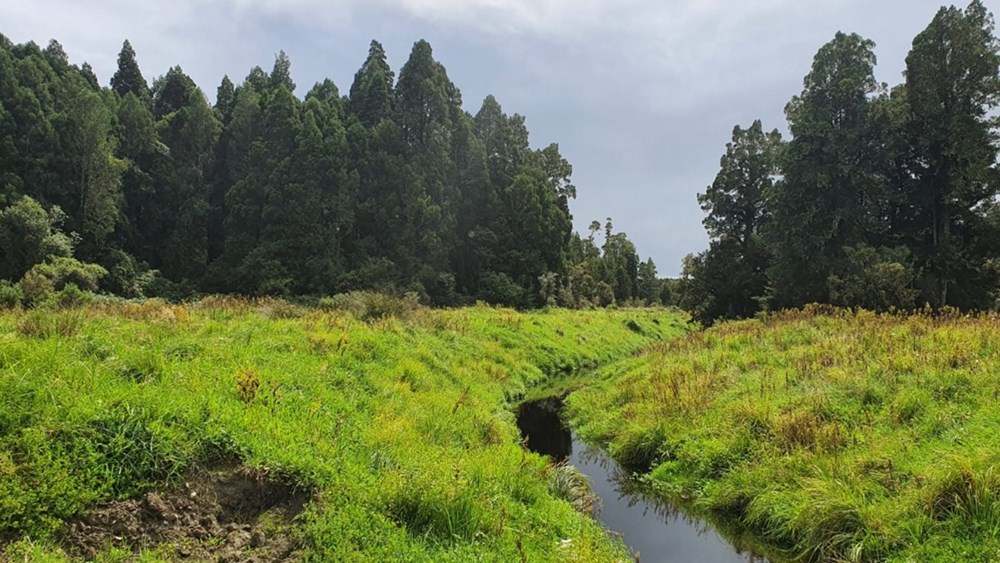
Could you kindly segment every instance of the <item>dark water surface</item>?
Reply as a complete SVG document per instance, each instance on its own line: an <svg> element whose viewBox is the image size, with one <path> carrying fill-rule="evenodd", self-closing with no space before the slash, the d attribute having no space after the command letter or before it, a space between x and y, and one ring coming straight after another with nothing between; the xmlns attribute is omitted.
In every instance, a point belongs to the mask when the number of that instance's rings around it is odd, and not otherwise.
<svg viewBox="0 0 1000 563"><path fill-rule="evenodd" d="M728 563L765 562L764 558L751 554L740 552L707 523L687 517L668 502L644 496L633 489L626 473L602 453L579 442L569 429L564 426L560 418L561 402L557 399L547 399L522 405L518 413L518 425L529 449L559 461L567 460L589 478L593 491L602 501L595 515L609 531L621 536L632 551L638 554L642 563Z"/></svg>

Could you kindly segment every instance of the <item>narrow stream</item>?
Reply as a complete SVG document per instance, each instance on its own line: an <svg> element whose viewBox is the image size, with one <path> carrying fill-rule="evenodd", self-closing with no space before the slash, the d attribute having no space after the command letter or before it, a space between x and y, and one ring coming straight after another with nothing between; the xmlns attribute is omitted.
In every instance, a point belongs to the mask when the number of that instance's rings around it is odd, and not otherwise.
<svg viewBox="0 0 1000 563"><path fill-rule="evenodd" d="M687 516L668 502L635 492L625 472L601 452L584 444L563 424L560 417L561 401L557 399L546 399L522 405L517 414L518 425L529 449L559 461L567 460L589 478L593 492L602 500L594 515L611 532L621 536L626 544L642 563L681 563L685 562L714 563L765 562L765 558L737 550L707 523Z"/></svg>

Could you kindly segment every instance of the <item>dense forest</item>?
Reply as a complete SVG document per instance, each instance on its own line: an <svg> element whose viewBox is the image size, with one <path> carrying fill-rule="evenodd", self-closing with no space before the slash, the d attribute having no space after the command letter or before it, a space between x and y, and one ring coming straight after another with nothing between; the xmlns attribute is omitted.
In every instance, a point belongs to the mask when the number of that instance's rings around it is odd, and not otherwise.
<svg viewBox="0 0 1000 563"><path fill-rule="evenodd" d="M43 49L33 43L17 45L0 35L0 305L34 305L62 292L98 291L128 297L159 296L176 299L203 293L291 296L319 296L358 290L417 293L427 304L454 305L480 300L526 308L550 304L573 307L663 301L665 288L651 260L642 263L626 235L595 222L586 238L573 233L569 204L576 194L571 167L556 144L533 150L523 116L505 114L497 100L489 96L474 116L462 109L462 97L426 41L418 41L396 77L380 44L374 41L346 96L329 79L314 85L302 99L295 97L288 56L280 52L270 73L255 66L239 86L223 77L212 106L203 91L178 66L147 84L129 41L124 42L110 86L103 88L89 65L75 66L55 39Z"/></svg>
<svg viewBox="0 0 1000 563"><path fill-rule="evenodd" d="M58 43L15 45L0 35L0 304L33 305L61 292L98 291L128 297L160 296L175 299L206 293L316 297L357 290L415 294L431 305L460 305L478 300L520 307L552 306L583 307L630 303L679 304L704 323L817 302L876 310L955 307L965 310L994 308L1000 296L1000 116L1000 48L992 14L977 0L966 8L944 7L913 41L902 84L893 87L875 80L875 43L856 34L839 33L816 54L802 91L786 105L788 139L757 122L734 130L715 180L699 197L711 246L686 258L680 280L659 280L652 260L642 261L628 237L595 220L585 236L573 232L569 204L576 195L571 166L555 145L532 149L524 116L507 115L491 95L474 116L463 109L461 94L425 41L418 41L396 77L380 44L374 41L346 96L329 79L316 84L299 100L286 54L277 54L270 74L255 66L239 86L223 77L213 103L178 66L148 84L126 40L109 87L102 87L89 65L74 66Z"/></svg>
<svg viewBox="0 0 1000 563"><path fill-rule="evenodd" d="M915 39L906 60L905 82L892 88L875 80L875 43L856 34L839 33L817 53L802 92L785 107L791 139L784 141L778 131L767 132L758 120L748 128L736 127L714 182L699 198L711 242L708 250L685 259L679 301L702 321L751 316L762 309L796 307L815 302L877 310L954 307L965 310L995 308L1000 287L1000 174L997 161L1000 90L1000 42L996 37L993 17L980 0L975 0L965 9L944 7Z"/></svg>

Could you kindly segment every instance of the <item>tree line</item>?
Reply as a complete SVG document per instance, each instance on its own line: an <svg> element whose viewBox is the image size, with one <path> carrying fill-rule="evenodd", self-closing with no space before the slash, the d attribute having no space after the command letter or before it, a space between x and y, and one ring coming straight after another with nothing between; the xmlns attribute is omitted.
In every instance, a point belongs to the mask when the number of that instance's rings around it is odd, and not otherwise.
<svg viewBox="0 0 1000 563"><path fill-rule="evenodd" d="M131 44L125 40L109 87L103 87L89 65L73 66L59 43L16 45L0 34L0 303L32 305L59 291L99 291L127 297L161 296L176 299L207 292L250 295L315 296L358 290L414 292L429 304L454 305L480 300L514 306L597 306L629 302L655 303L668 298L651 259L643 263L625 233L614 233L610 219L584 237L572 231L569 203L576 195L571 166L555 145L532 149L524 116L506 114L493 96L487 97L475 116L462 109L462 97L426 41L417 41L397 77L376 40L345 96L330 79L317 83L299 100L287 55L279 53L270 72L255 66L238 86L226 76L216 90L215 105L178 65L148 84L141 71Z"/></svg>
<svg viewBox="0 0 1000 563"><path fill-rule="evenodd" d="M715 180L697 200L707 214L704 223L711 240L707 251L686 257L677 292L679 302L703 322L752 316L759 311L822 303L877 310L954 307L965 310L995 308L1000 293L1000 169L997 162L1000 91L1000 43L996 37L993 17L980 0L974 0L967 8L943 7L916 38L906 59L905 82L891 88L875 80L875 43L858 35L839 33L817 52L801 93L785 106L790 139L785 141L777 130L768 132L758 120L747 128L736 126Z"/></svg>

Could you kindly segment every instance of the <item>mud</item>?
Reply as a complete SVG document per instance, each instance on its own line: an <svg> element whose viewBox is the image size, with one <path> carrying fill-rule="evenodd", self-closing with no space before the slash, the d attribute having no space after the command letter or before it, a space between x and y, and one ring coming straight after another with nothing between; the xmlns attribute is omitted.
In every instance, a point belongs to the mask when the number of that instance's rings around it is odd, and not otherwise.
<svg viewBox="0 0 1000 563"><path fill-rule="evenodd" d="M61 534L62 542L69 553L78 558L90 560L114 546L135 552L150 550L174 560L237 562L297 561L297 544L292 527L294 518L301 513L312 495L307 491L297 490L263 474L235 463L220 463L190 469L181 484L171 490L150 492L140 498L107 503L65 524Z"/></svg>

